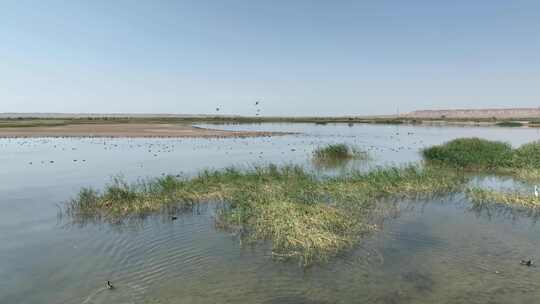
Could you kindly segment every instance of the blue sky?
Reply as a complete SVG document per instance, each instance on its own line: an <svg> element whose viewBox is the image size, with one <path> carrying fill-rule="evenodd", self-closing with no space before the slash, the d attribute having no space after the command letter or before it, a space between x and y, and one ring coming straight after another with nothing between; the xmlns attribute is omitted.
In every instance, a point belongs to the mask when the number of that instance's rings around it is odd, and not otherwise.
<svg viewBox="0 0 540 304"><path fill-rule="evenodd" d="M221 114L255 114L254 100L262 99L260 108L263 115L308 115L385 114L427 108L540 106L540 1L535 0L375 1L234 1L100 1L49 1L0 0L0 112L121 112L144 113L214 113L217 106Z"/></svg>

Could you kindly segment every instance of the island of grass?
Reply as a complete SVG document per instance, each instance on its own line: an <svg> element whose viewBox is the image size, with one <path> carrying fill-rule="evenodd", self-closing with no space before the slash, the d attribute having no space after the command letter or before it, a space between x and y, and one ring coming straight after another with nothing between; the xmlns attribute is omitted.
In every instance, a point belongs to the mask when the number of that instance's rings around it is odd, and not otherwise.
<svg viewBox="0 0 540 304"><path fill-rule="evenodd" d="M531 142L514 149L507 143L476 138L459 138L441 145L430 147L422 151L424 158L428 163L447 166L475 172L491 172L497 174L511 175L519 180L531 183L533 189L532 183L540 182L540 142ZM536 197L532 190L528 193L508 192L476 188L472 188L467 190L467 196L476 204L493 202L507 205L532 208L540 208L540 198Z"/></svg>
<svg viewBox="0 0 540 304"><path fill-rule="evenodd" d="M369 160L370 158L368 153L350 145L341 143L342 144L332 144L320 147L319 147L313 151L312 162L315 168L330 169L335 168L342 167L347 164L351 160Z"/></svg>
<svg viewBox="0 0 540 304"><path fill-rule="evenodd" d="M522 127L524 126L523 123L515 121L505 121L497 123L496 122L496 126L505 127Z"/></svg>
<svg viewBox="0 0 540 304"><path fill-rule="evenodd" d="M320 160L335 160L344 159L363 158L367 158L367 153L360 150L356 148L346 144L331 144L326 146L315 149L313 153L313 158Z"/></svg>
<svg viewBox="0 0 540 304"><path fill-rule="evenodd" d="M353 172L325 179L296 166L280 167L269 165L249 170L228 169L215 171L203 171L198 176L190 178L168 176L131 184L115 178L102 192L90 188L82 189L77 197L66 203L64 211L75 223L90 220L100 220L112 223L119 223L133 217L139 217L171 206L190 207L203 202L223 202L216 219L218 227L242 231L246 238L253 241L266 240L271 242L273 256L280 258L296 258L304 265L324 260L357 243L362 235L374 229L374 223L370 213L381 199L427 196L457 191L464 182L464 177L455 170L443 170L410 166L399 168L378 169L367 173Z"/></svg>

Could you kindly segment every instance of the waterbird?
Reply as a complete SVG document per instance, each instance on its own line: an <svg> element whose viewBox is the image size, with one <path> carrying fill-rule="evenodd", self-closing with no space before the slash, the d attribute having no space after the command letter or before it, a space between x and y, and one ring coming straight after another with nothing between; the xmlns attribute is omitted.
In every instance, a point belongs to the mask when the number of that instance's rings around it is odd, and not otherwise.
<svg viewBox="0 0 540 304"><path fill-rule="evenodd" d="M114 289L114 287L110 281L108 279L106 282L106 288L109 289Z"/></svg>
<svg viewBox="0 0 540 304"><path fill-rule="evenodd" d="M529 266L529 267L533 265L534 262L530 259L528 260L522 260L520 261L520 265Z"/></svg>
<svg viewBox="0 0 540 304"><path fill-rule="evenodd" d="M535 185L534 188L534 194L537 199L539 196L539 189L537 185Z"/></svg>
<svg viewBox="0 0 540 304"><path fill-rule="evenodd" d="M177 220L177 216L173 216L172 215L171 220L175 221L173 220Z"/></svg>

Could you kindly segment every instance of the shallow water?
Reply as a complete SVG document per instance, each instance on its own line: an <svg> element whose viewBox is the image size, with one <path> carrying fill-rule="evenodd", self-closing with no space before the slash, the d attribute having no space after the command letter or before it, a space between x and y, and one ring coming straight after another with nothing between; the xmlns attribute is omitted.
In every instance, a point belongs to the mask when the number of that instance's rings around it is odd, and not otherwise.
<svg viewBox="0 0 540 304"><path fill-rule="evenodd" d="M213 228L213 204L204 205L179 217L176 221L157 215L121 226L90 224L80 227L66 225L66 220L57 218L58 204L72 197L83 186L102 187L112 175L123 174L128 181L165 174L193 174L204 168L245 167L267 163L298 164L315 169L309 159L313 149L326 143L347 142L369 150L373 160L353 162L347 165L366 170L375 166L420 161L419 149L458 137L472 136L509 141L515 146L540 138L538 129L353 125L263 124L219 126L227 129L294 131L302 134L266 138L224 139L0 139L0 208L0 303L435 303L534 303L539 296L540 268L519 266L519 260L540 255L540 229L533 218L498 210L472 210L470 204L460 195L423 202L402 202L384 207L388 214L377 233L365 239L360 246L324 264L304 269L291 262L272 261L268 244L244 245L235 235ZM523 187L509 180L486 178L474 181L492 186ZM111 280L117 287L113 290L105 289L105 280Z"/></svg>

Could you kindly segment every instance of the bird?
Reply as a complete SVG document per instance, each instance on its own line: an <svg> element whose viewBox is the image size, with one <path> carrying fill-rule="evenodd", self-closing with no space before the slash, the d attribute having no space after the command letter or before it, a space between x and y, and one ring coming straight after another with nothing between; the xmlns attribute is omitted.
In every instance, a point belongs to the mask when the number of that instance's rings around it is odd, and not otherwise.
<svg viewBox="0 0 540 304"><path fill-rule="evenodd" d="M114 289L114 287L110 281L108 279L106 282L106 288L109 289Z"/></svg>
<svg viewBox="0 0 540 304"><path fill-rule="evenodd" d="M173 220L173 221L178 219L177 216L173 216L172 215L171 220Z"/></svg>
<svg viewBox="0 0 540 304"><path fill-rule="evenodd" d="M259 101L257 101L256 100L255 105L258 105L259 103Z"/></svg>
<svg viewBox="0 0 540 304"><path fill-rule="evenodd" d="M533 261L529 259L530 260L522 260L520 261L520 265L529 266L529 267L533 265L534 262Z"/></svg>
<svg viewBox="0 0 540 304"><path fill-rule="evenodd" d="M539 189L537 185L535 185L534 188L534 194L537 199L539 196Z"/></svg>

